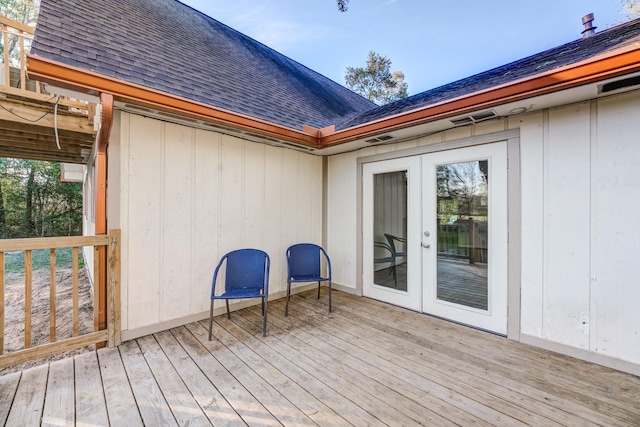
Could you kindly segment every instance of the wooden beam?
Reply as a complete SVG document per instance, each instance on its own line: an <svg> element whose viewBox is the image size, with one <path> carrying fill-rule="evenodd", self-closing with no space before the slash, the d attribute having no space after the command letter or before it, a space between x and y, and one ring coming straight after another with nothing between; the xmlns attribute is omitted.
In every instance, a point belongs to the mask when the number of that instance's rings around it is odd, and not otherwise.
<svg viewBox="0 0 640 427"><path fill-rule="evenodd" d="M29 26L25 24L18 22L4 16L0 16L0 23L6 27L13 28L18 30L33 35L35 31L35 27Z"/></svg>
<svg viewBox="0 0 640 427"><path fill-rule="evenodd" d="M0 369L16 364L35 359L44 357L67 350L79 348L107 340L108 336L108 331L104 330L56 342L57 343L50 343L29 349L22 350L0 356Z"/></svg>
<svg viewBox="0 0 640 427"><path fill-rule="evenodd" d="M7 138L3 135L0 135L0 148L4 148L8 150L17 149L24 149L27 151L38 151L51 152L52 154L67 155L72 154L78 156L81 154L81 150L86 149L90 149L92 145L82 146L71 146L61 141L60 149L57 148L55 140L49 141L49 143L45 144L41 142L35 142L23 139L15 138Z"/></svg>
<svg viewBox="0 0 640 427"><path fill-rule="evenodd" d="M52 105L49 112L40 109L1 100L0 103L0 120L4 120L9 121L26 124L31 126L36 125L53 128L55 124L53 107ZM58 114L57 119L57 128L60 130L65 130L84 133L94 134L93 125L88 124L88 118L75 116Z"/></svg>
<svg viewBox="0 0 640 427"><path fill-rule="evenodd" d="M0 157L15 158L46 161L68 163L85 164L87 160L79 156L71 155L65 156L53 155L48 152L39 152L24 150L5 150L0 152Z"/></svg>
<svg viewBox="0 0 640 427"><path fill-rule="evenodd" d="M22 102L29 102L42 104L43 103L54 104L55 102L56 95L44 93L39 93L27 90L24 90L6 85L0 85L0 93L3 93L12 97L17 101ZM89 105L93 105L82 101L74 101L62 96L58 102L60 106L64 107L65 110L70 107L90 111ZM36 83L36 87L39 87L38 81L30 80ZM8 98L6 99L9 101L12 99Z"/></svg>
<svg viewBox="0 0 640 427"><path fill-rule="evenodd" d="M104 246L108 245L108 235L97 235L95 236L70 236L60 237L38 238L14 239L4 239L0 240L0 252L19 251L58 248L64 248L78 246Z"/></svg>

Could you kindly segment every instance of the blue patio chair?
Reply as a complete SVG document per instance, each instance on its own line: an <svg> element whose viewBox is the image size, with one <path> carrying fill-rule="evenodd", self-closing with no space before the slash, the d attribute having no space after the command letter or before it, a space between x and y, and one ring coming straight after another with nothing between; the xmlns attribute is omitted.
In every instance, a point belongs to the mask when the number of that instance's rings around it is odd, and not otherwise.
<svg viewBox="0 0 640 427"><path fill-rule="evenodd" d="M209 341L212 337L212 323L214 299L224 299L226 303L227 317L230 318L229 299L238 299L261 298L263 315L263 336L266 336L268 289L270 262L268 254L263 251L255 249L240 249L225 254L221 259L215 270L212 281L209 326ZM221 267L226 262L224 289L220 295L216 295L217 276Z"/></svg>
<svg viewBox="0 0 640 427"><path fill-rule="evenodd" d="M287 265L287 294L285 310L285 316L288 316L288 308L291 290L291 283L312 282L318 281L318 300L320 297L320 287L322 281L328 281L329 297L329 312L332 312L331 297L331 265L330 260L325 250L316 244L306 243L291 245L286 251ZM327 275L322 275L321 256L325 258L327 266Z"/></svg>

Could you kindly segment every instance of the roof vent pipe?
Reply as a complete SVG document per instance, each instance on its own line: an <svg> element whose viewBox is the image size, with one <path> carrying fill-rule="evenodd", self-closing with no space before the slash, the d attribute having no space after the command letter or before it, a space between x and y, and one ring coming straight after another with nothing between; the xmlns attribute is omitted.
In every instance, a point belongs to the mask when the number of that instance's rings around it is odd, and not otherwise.
<svg viewBox="0 0 640 427"><path fill-rule="evenodd" d="M582 38L584 39L592 36L596 34L595 29L596 31L597 27L593 26L594 17L594 13L589 13L591 14L586 15L582 18L582 22L584 26L584 30L582 32Z"/></svg>

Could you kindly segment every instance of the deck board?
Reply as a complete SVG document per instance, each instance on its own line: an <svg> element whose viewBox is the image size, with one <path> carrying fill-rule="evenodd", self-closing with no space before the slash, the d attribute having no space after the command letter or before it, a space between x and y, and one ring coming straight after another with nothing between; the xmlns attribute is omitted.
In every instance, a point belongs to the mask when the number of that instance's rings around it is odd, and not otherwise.
<svg viewBox="0 0 640 427"><path fill-rule="evenodd" d="M606 372L616 374L614 370L602 367L594 371L593 364L507 340L497 336L477 331L437 319L432 319L433 323L438 325L438 329L427 330L419 327L423 324L418 317L412 316L408 318L403 318L405 327L412 329L412 339L423 347L435 350L437 355L445 355L448 361L465 361L467 365L482 367L484 371L497 373L501 379L510 379L520 384L548 392L546 399L560 400L562 407L573 406L583 414L591 414L595 423L599 419L607 425L635 425L640 419L640 405L636 399L639 382L632 380L633 384L612 382ZM388 323L395 324L398 320L398 309L390 310L386 304L375 302L364 305L356 300L349 310L342 313L354 323L369 324L374 330L387 332L398 337L406 337L405 329L392 327L378 320L382 313L392 313L386 319ZM456 345L457 340L452 338L458 334L465 336L464 345ZM561 362L569 361L572 369L563 371L559 367ZM592 382L592 375L599 375L600 381ZM365 307L364 317L362 311L358 311L358 307ZM626 379L639 378L627 374ZM604 421L601 414L605 414Z"/></svg>
<svg viewBox="0 0 640 427"><path fill-rule="evenodd" d="M71 357L57 361L52 362L49 367L49 376L47 384L47 388L42 421L43 426L75 426L74 373L74 361Z"/></svg>
<svg viewBox="0 0 640 427"><path fill-rule="evenodd" d="M0 425L4 425L8 417L14 397L15 396L20 379L21 374L19 371L14 373L8 374L0 377Z"/></svg>
<svg viewBox="0 0 640 427"><path fill-rule="evenodd" d="M152 372L146 362L138 345L137 341L129 341L120 346L120 352L126 372L130 382L133 394L144 424L149 425L178 426L177 422L158 385Z"/></svg>
<svg viewBox="0 0 640 427"><path fill-rule="evenodd" d="M107 409L96 351L78 355L74 358L75 362L75 398L78 403L76 411L76 421L78 425L94 426L107 425L109 421L107 413Z"/></svg>
<svg viewBox="0 0 640 427"><path fill-rule="evenodd" d="M165 331L154 335L173 366L184 383L187 389L191 394L211 423L216 426L244 426L246 425L224 397L207 378L185 351L178 340L172 335L170 331ZM165 389L162 390L166 393Z"/></svg>
<svg viewBox="0 0 640 427"><path fill-rule="evenodd" d="M23 371L6 424L8 426L39 426L44 404L45 393L49 369L49 365L41 365Z"/></svg>
<svg viewBox="0 0 640 427"><path fill-rule="evenodd" d="M207 321L193 323L127 342L117 348L103 349L0 377L0 425L83 425L347 426L417 425L432 426L465 425L544 425L592 425L621 426L640 425L640 377L620 372L372 300L334 291L334 313L326 311L326 288L319 302L313 290L292 297L288 317L284 317L284 300L270 301L268 335L262 337L260 308L255 306L214 319L214 340L208 341Z"/></svg>
<svg viewBox="0 0 640 427"><path fill-rule="evenodd" d="M102 377L104 394L110 423L115 426L120 425L126 425L132 427L144 426L130 385L125 370L118 348L104 348L97 351Z"/></svg>

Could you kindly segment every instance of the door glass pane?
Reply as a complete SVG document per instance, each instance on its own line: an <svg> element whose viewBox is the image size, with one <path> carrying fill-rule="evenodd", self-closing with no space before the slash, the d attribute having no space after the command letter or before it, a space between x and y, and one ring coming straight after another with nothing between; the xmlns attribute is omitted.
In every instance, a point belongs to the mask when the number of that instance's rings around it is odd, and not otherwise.
<svg viewBox="0 0 640 427"><path fill-rule="evenodd" d="M437 187L437 299L482 310L488 310L488 282L487 277L488 255L488 171L488 160L438 165L436 169Z"/></svg>
<svg viewBox="0 0 640 427"><path fill-rule="evenodd" d="M407 171L374 174L373 186L374 190L373 236L374 244L374 282L378 285L407 292Z"/></svg>

